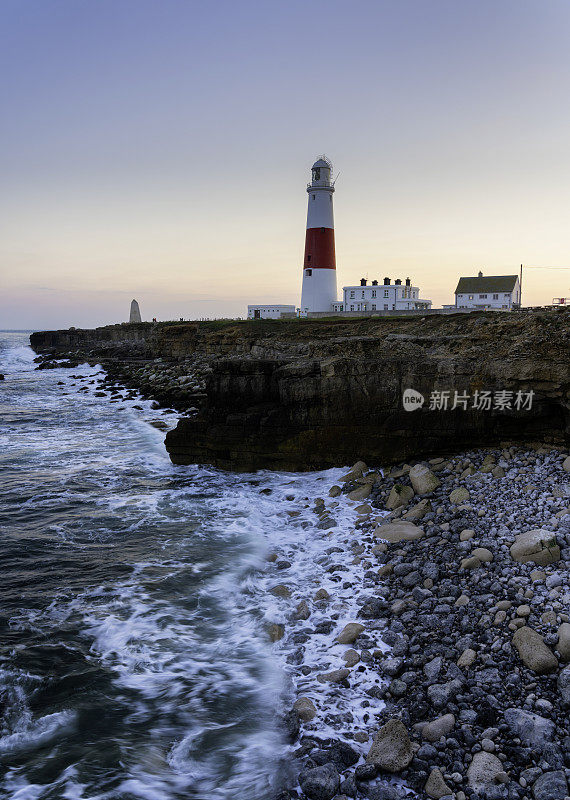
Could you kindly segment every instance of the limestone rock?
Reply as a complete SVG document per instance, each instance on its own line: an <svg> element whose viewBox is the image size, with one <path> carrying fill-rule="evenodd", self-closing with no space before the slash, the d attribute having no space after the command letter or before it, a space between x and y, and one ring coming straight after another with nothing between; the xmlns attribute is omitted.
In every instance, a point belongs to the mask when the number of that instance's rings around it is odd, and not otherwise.
<svg viewBox="0 0 570 800"><path fill-rule="evenodd" d="M311 721L315 717L317 712L314 704L310 698L306 697L300 697L294 702L293 708L301 720L305 722Z"/></svg>
<svg viewBox="0 0 570 800"><path fill-rule="evenodd" d="M457 666L460 668L467 668L472 665L476 658L476 651L470 648L466 648L462 653L457 662Z"/></svg>
<svg viewBox="0 0 570 800"><path fill-rule="evenodd" d="M340 644L352 644L365 629L365 626L359 623L352 622L347 624L339 634L335 640Z"/></svg>
<svg viewBox="0 0 570 800"><path fill-rule="evenodd" d="M335 766L331 762L320 766L305 770L299 775L299 782L302 790L309 800L331 800L337 794L340 784L340 776Z"/></svg>
<svg viewBox="0 0 570 800"><path fill-rule="evenodd" d="M521 659L526 666L537 674L543 674L551 672L558 667L558 661L552 652L544 642L539 633L527 626L522 626L514 633L512 641L518 652Z"/></svg>
<svg viewBox="0 0 570 800"><path fill-rule="evenodd" d="M494 557L492 552L486 548L479 547L474 549L471 554L471 556L476 558L483 562L492 562Z"/></svg>
<svg viewBox="0 0 570 800"><path fill-rule="evenodd" d="M557 648L563 661L567 662L570 661L570 623L562 623L558 630L559 642L558 640Z"/></svg>
<svg viewBox="0 0 570 800"><path fill-rule="evenodd" d="M383 539L391 543L397 543L403 541L408 541L420 539L424 535L424 531L409 521L399 520L394 522L379 526L375 529L373 534L375 538Z"/></svg>
<svg viewBox="0 0 570 800"><path fill-rule="evenodd" d="M370 495L372 486L370 484L366 484L352 491L348 495L348 499L355 501L360 501L366 499Z"/></svg>
<svg viewBox="0 0 570 800"><path fill-rule="evenodd" d="M357 651L353 649L348 649L343 655L343 659L347 667L351 667L356 665L360 660L360 656Z"/></svg>
<svg viewBox="0 0 570 800"><path fill-rule="evenodd" d="M291 597L291 591L286 585L280 584L269 589L270 593L277 597L283 598L287 598Z"/></svg>
<svg viewBox="0 0 570 800"><path fill-rule="evenodd" d="M307 620L310 616L310 610L307 601L302 601L296 606L295 617L298 619L303 620Z"/></svg>
<svg viewBox="0 0 570 800"><path fill-rule="evenodd" d="M564 461L562 466L564 471L565 471L570 474L570 456L568 456Z"/></svg>
<svg viewBox="0 0 570 800"><path fill-rule="evenodd" d="M328 682L333 683L338 683L346 679L350 675L350 670L346 668L342 668L337 670L333 670L327 673L321 673L317 675L317 680L322 683Z"/></svg>
<svg viewBox="0 0 570 800"><path fill-rule="evenodd" d="M429 797L438 800L447 795L452 795L453 790L447 785L440 770L435 767L431 772L425 785L424 790Z"/></svg>
<svg viewBox="0 0 570 800"><path fill-rule="evenodd" d="M329 491L329 496L333 498L339 496L341 493L341 489L342 488L337 485L333 485Z"/></svg>
<svg viewBox="0 0 570 800"><path fill-rule="evenodd" d="M423 738L431 742L437 741L443 736L447 736L453 728L455 724L455 716L450 713L442 716L424 725L422 729L422 734Z"/></svg>
<svg viewBox="0 0 570 800"><path fill-rule="evenodd" d="M441 485L439 480L433 473L433 472L424 465L420 464L417 464L410 469L409 475L414 491L419 495L429 494Z"/></svg>
<svg viewBox="0 0 570 800"><path fill-rule="evenodd" d="M129 323L142 323L139 305L137 301L134 298L131 303Z"/></svg>
<svg viewBox="0 0 570 800"><path fill-rule="evenodd" d="M451 503L458 505L465 503L469 500L470 494L468 490L464 487L460 487L450 492L449 499Z"/></svg>
<svg viewBox="0 0 570 800"><path fill-rule="evenodd" d="M479 568L481 565L481 560L478 558L473 556L471 557L465 558L461 560L460 569L463 570L470 570Z"/></svg>
<svg viewBox="0 0 570 800"><path fill-rule="evenodd" d="M407 731L400 719L392 718L376 733L370 750L366 758L366 763L375 765L379 769L394 773L401 772L409 765L413 757L412 745Z"/></svg>
<svg viewBox="0 0 570 800"><path fill-rule="evenodd" d="M410 486L406 486L399 484L395 484L392 488L386 503L386 510L393 510L401 506L406 506L414 496L414 491Z"/></svg>
<svg viewBox="0 0 570 800"><path fill-rule="evenodd" d="M413 522L422 519L428 512L432 510L432 506L429 499L422 500L404 513L403 518Z"/></svg>
<svg viewBox="0 0 570 800"><path fill-rule="evenodd" d="M499 758L492 754L484 751L481 751L474 754L473 759L467 771L467 778L469 787L480 794L484 797L486 796L486 791L490 786L494 786L497 776L503 772L503 766Z"/></svg>
<svg viewBox="0 0 570 800"><path fill-rule="evenodd" d="M269 626L268 630L268 634L271 642L275 643L276 642L283 638L284 634L284 628L281 624L274 623Z"/></svg>
<svg viewBox="0 0 570 800"><path fill-rule="evenodd" d="M525 563L531 561L541 566L560 561L560 549L557 544L555 536L552 532L541 529L535 529L517 536L514 543L510 548L510 552L513 559L518 562Z"/></svg>
<svg viewBox="0 0 570 800"><path fill-rule="evenodd" d="M323 588L320 588L315 594L314 599L317 601L327 600L331 597L330 596L327 590Z"/></svg>

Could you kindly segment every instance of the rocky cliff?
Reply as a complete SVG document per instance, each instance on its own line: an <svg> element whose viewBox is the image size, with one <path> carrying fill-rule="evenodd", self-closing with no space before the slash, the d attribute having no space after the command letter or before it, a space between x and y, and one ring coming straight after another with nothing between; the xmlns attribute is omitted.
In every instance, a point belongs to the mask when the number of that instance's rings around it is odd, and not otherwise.
<svg viewBox="0 0 570 800"><path fill-rule="evenodd" d="M205 392L200 414L181 418L176 429L167 435L166 446L174 463L207 463L228 469L251 470L259 468L301 470L351 463L358 457L377 463L394 462L420 455L437 454L507 440L569 441L570 430L570 315L567 311L511 314L494 313L420 318L174 324L122 326L86 331L71 331L34 334L31 343L37 351L102 361L107 366L130 359L161 359L158 374L176 364L201 363ZM411 387L427 398L421 408L411 412L403 409L402 393ZM429 410L433 393L449 392L448 409ZM483 391L491 392L492 409L472 407ZM470 398L452 410L454 392ZM517 394L526 405L531 391L531 408L515 409ZM500 409L500 391L511 393ZM178 384L179 405L182 409L184 391Z"/></svg>

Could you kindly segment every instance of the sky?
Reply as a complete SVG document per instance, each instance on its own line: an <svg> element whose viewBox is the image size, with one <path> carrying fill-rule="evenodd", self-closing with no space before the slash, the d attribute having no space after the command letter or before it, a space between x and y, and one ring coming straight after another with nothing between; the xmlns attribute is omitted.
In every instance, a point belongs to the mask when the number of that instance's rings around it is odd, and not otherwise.
<svg viewBox="0 0 570 800"><path fill-rule="evenodd" d="M337 183L334 197L338 287L359 282L359 278L408 277L435 306L451 302L460 275L518 273L520 263L533 267L570 266L570 49L570 3L566 0L296 0L284 2L240 0L3 0L0 6L0 170L0 328L88 327L127 320L131 298L139 300L143 319L206 318L245 315L248 302L299 303L310 165L323 152L333 161ZM527 269L524 275L523 304L543 304L570 293L570 270Z"/></svg>

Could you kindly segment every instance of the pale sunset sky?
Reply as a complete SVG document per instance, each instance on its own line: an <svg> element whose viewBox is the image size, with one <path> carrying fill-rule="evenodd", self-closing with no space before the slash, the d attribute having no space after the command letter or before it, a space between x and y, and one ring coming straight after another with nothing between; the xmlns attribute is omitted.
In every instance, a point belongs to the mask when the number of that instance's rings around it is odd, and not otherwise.
<svg viewBox="0 0 570 800"><path fill-rule="evenodd" d="M334 196L338 286L357 283L360 278L409 277L436 306L451 302L459 275L517 273L520 265L570 266L570 3L566 0L292 0L281 2L165 0L3 0L0 6L1 71L0 328L88 327L127 320L131 298L138 298L144 319L245 316L247 302L299 303L309 169L316 156L325 152L339 175ZM550 303L555 296L570 296L570 270L527 270L523 292L524 304Z"/></svg>

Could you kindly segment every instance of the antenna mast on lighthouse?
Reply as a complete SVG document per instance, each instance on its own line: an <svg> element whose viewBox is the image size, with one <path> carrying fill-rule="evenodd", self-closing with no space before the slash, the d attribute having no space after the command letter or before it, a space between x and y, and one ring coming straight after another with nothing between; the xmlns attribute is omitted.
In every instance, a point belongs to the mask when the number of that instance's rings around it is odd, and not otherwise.
<svg viewBox="0 0 570 800"><path fill-rule="evenodd" d="M311 169L312 181L307 185L308 205L301 302L301 315L306 316L308 312L318 311L325 312L332 310L332 305L337 299L336 269L334 231L333 196L335 189L332 179L332 162L324 155L317 158Z"/></svg>

